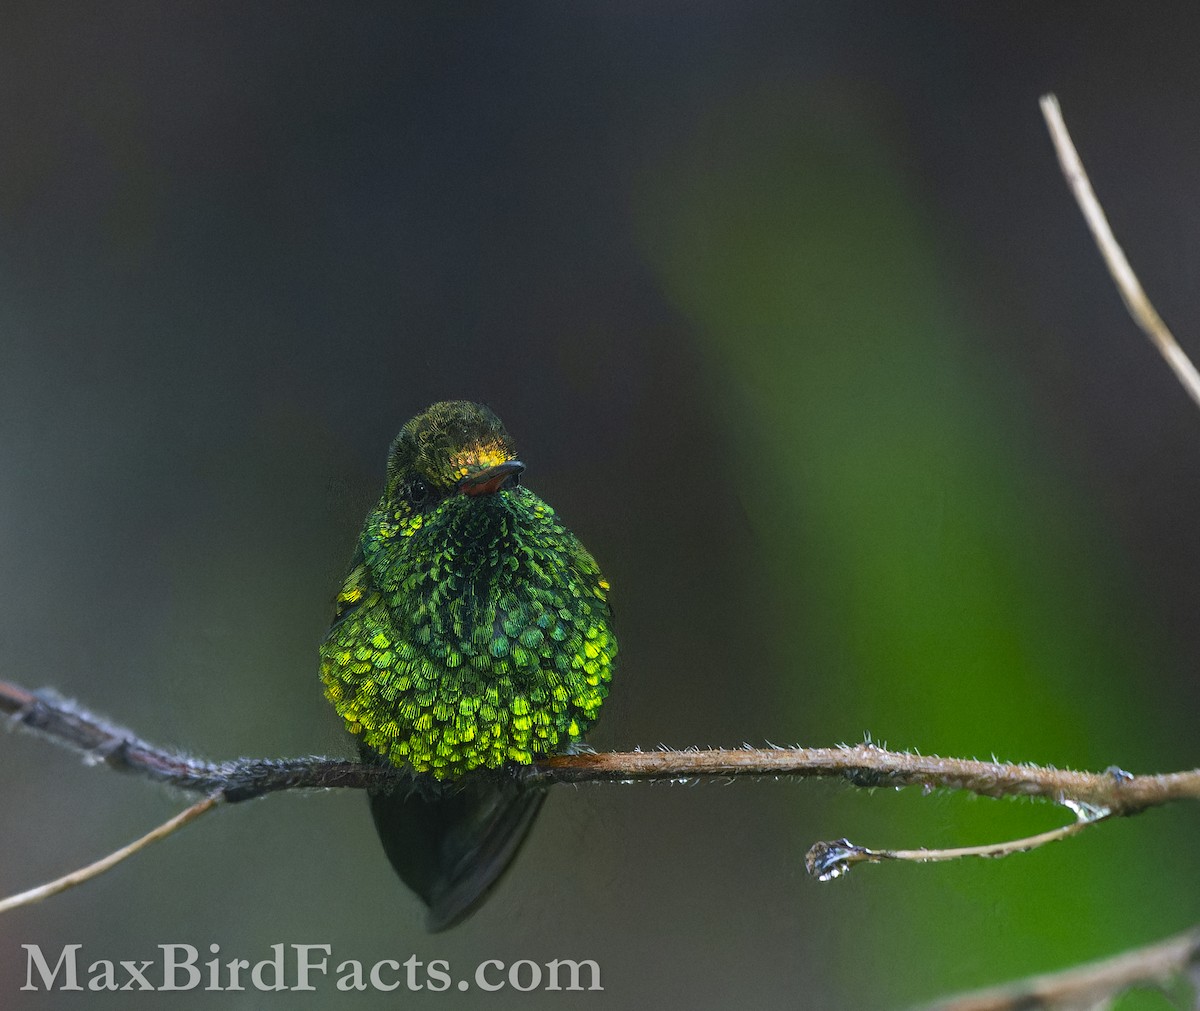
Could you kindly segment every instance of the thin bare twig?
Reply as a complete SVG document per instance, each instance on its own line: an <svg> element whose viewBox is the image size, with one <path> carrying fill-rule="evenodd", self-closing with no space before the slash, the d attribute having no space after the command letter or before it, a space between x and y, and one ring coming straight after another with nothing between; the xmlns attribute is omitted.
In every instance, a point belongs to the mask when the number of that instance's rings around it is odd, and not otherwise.
<svg viewBox="0 0 1200 1011"><path fill-rule="evenodd" d="M1035 976L999 987L958 995L932 1005L928 1011L1020 1011L1031 1008L1086 1009L1094 1008L1111 996L1138 985L1169 986L1175 976L1195 973L1200 963L1200 927L1193 927L1183 933L1145 947L1121 953L1113 957L1054 973Z"/></svg>
<svg viewBox="0 0 1200 1011"><path fill-rule="evenodd" d="M1051 136L1062 170L1122 299L1135 323L1150 339L1193 400L1200 407L1200 374L1181 348L1147 296L1112 232L1103 209L1096 196L1063 119L1058 101L1052 93L1040 98L1040 106Z"/></svg>
<svg viewBox="0 0 1200 1011"><path fill-rule="evenodd" d="M1194 973L1200 962L1200 927L1195 927L1180 935L1109 959L949 999L934 1006L939 1011L1015 1011L1022 1008L1093 1008L1137 984L1163 985L1181 973ZM1135 323L1151 340L1194 402L1200 405L1200 374L1184 353L1146 295L1111 230L1072 141L1055 95L1044 95L1039 102L1064 175L1122 299Z"/></svg>
<svg viewBox="0 0 1200 1011"><path fill-rule="evenodd" d="M218 804L222 796L218 793L202 799L133 842L86 866L52 881L4 899L0 901L0 913L39 902L95 878L148 846L165 838L206 813Z"/></svg>
<svg viewBox="0 0 1200 1011"><path fill-rule="evenodd" d="M998 858L1032 850L1077 834L1086 828L1112 816L1107 808L1094 808L1065 802L1076 810L1076 821L1063 826L1030 836L1004 842L973 846L938 849L921 848L908 850L874 849L856 845L844 839L833 842L820 842L811 847L806 856L806 869L810 875L822 881L832 880L845 874L857 863L881 863L885 861L902 861L919 863L942 862L968 858Z"/></svg>

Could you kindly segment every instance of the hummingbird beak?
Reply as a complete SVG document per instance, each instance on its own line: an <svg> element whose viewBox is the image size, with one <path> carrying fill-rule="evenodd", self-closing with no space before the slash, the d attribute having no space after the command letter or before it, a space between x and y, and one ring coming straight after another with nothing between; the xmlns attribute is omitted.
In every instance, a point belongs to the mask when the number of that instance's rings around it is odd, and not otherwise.
<svg viewBox="0 0 1200 1011"><path fill-rule="evenodd" d="M518 460L511 460L503 463L483 468L462 478L456 485L456 492L472 496L495 493L505 487L514 476L520 474L526 467Z"/></svg>

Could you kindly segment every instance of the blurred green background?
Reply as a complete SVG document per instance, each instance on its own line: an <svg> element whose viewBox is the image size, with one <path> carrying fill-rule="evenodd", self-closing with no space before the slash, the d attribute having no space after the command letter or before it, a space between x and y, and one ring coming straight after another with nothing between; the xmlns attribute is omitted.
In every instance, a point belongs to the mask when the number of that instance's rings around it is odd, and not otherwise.
<svg viewBox="0 0 1200 1011"><path fill-rule="evenodd" d="M152 739L211 757L349 752L317 683L315 655L362 516L378 492L387 444L403 420L438 398L479 398L502 415L529 467L527 480L581 535L612 579L622 663L594 743L599 748L875 740L919 751L1149 772L1197 765L1200 415L1125 316L1063 184L1036 107L1039 93L1055 90L1116 230L1161 312L1186 339L1200 318L1196 38L1200 14L1190 8L1013 4L644 4L166 5L138 2L113 6L10 5L0 21L0 677L74 696ZM1175 932L1200 918L1196 811L1170 808L1000 863L866 868L825 886L803 876L806 846L843 835L872 846L944 846L996 841L1063 822L1048 806L804 784L745 782L729 785L559 788L503 889L463 928L428 937L416 902L390 874L360 795L281 796L220 812L84 888L0 919L0 1007L59 1008L75 997L24 993L23 943L83 943L86 958L152 958L159 943L186 942L257 962L273 943L330 943L340 959L445 958L464 976L482 959L596 958L604 994L491 993L486 1005L892 1007L1104 955ZM0 737L0 894L24 889L114 849L182 807L180 796L96 769L27 736ZM332 979L317 994L172 994L168 1007L339 1006ZM359 1009L470 998L368 992L348 998ZM126 1007L127 996L85 994L79 1006Z"/></svg>

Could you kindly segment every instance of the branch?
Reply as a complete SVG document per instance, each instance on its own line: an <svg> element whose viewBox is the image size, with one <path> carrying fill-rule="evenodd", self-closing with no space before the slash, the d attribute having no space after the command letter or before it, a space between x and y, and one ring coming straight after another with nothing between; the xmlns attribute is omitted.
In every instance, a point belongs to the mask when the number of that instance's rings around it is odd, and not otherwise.
<svg viewBox="0 0 1200 1011"><path fill-rule="evenodd" d="M1183 933L1148 946L1119 954L1113 957L1060 972L1031 977L999 987L956 996L933 1005L928 1011L1019 1011L1031 1008L1097 1007L1114 995L1138 985L1168 986L1174 976L1195 972L1200 963L1200 927L1193 927Z"/></svg>
<svg viewBox="0 0 1200 1011"><path fill-rule="evenodd" d="M0 901L0 914L19 907L36 903L97 877L148 846L165 838L209 811L220 801L222 795L214 794L204 798L136 840L93 863L52 881Z"/></svg>
<svg viewBox="0 0 1200 1011"><path fill-rule="evenodd" d="M869 743L823 748L788 747L666 750L551 755L529 766L511 767L506 773L540 784L596 782L675 781L703 778L774 777L839 779L861 788L918 786L924 789L962 790L988 797L1040 797L1088 813L1087 822L1103 816L1126 816L1179 799L1200 800L1200 770L1154 775L1134 775L1114 767L1100 773L1070 771L1034 765L938 757L888 750ZM10 722L52 742L82 752L86 760L204 795L219 794L227 802L239 802L282 790L342 788L363 789L412 784L411 774L403 769L322 757L287 759L242 759L217 763L203 761L152 744L48 690L34 692L0 680L0 714L9 713Z"/></svg>
<svg viewBox="0 0 1200 1011"><path fill-rule="evenodd" d="M1195 403L1200 407L1200 374L1181 348L1147 296L1112 232L1103 209L1096 196L1065 124L1058 101L1052 93L1040 98L1040 106L1052 139L1061 168L1129 314L1138 326L1150 339Z"/></svg>
<svg viewBox="0 0 1200 1011"><path fill-rule="evenodd" d="M1078 804L1065 799L1061 802L1076 813L1075 822L1031 836L1005 842L943 849L879 850L856 845L844 839L833 842L820 842L813 845L806 855L806 871L820 881L832 880L845 874L857 863L881 863L887 861L903 861L920 863L952 861L966 857L996 858L1033 850L1049 843L1070 837L1090 826L1114 816L1109 808Z"/></svg>
<svg viewBox="0 0 1200 1011"><path fill-rule="evenodd" d="M494 774L517 776L532 784L728 779L744 777L835 778L860 788L919 786L928 792L936 788L966 791L989 797L1021 796L1046 798L1075 812L1075 822L1031 837L1001 843L952 849L883 850L859 846L845 839L815 843L804 858L807 872L821 882L841 877L855 864L896 860L930 862L972 857L995 857L1025 851L1069 836L1111 816L1126 816L1178 799L1200 799L1200 771L1138 777L1114 767L1102 773L1084 773L1030 765L947 758L890 751L868 742L829 748L787 747L667 750L552 755L529 766L511 766ZM99 861L55 881L0 902L0 912L36 901L90 879L204 813L219 801L236 803L283 790L345 788L411 788L414 780L409 770L322 757L207 762L152 744L50 690L32 691L0 680L0 714L7 714L11 725L83 754L85 760L205 796L203 800L141 839Z"/></svg>

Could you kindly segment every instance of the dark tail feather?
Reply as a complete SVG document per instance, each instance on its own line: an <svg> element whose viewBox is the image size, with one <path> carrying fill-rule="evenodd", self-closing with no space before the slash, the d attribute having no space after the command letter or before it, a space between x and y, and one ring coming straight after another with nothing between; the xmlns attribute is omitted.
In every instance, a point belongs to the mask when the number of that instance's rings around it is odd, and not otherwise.
<svg viewBox="0 0 1200 1011"><path fill-rule="evenodd" d="M457 784L414 784L413 790L371 794L370 807L385 853L399 876L428 906L426 925L431 932L443 931L463 921L480 906L516 856L546 796L545 788L523 784L502 774L486 775Z"/></svg>

